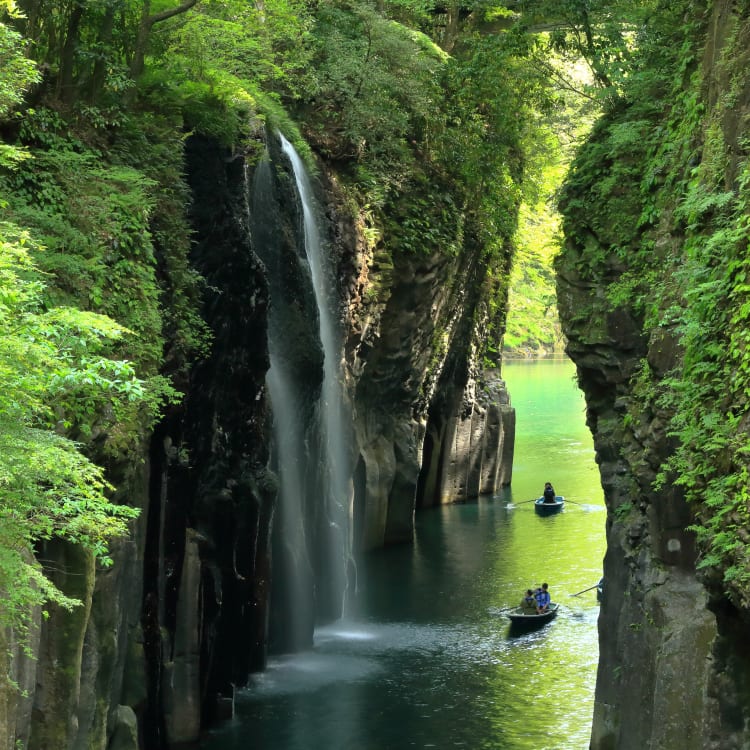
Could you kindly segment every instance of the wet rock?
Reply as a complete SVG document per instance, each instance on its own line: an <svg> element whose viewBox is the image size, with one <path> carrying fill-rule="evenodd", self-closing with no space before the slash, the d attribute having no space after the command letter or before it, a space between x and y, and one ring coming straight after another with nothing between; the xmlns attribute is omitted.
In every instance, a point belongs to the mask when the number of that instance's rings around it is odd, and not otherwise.
<svg viewBox="0 0 750 750"><path fill-rule="evenodd" d="M138 735L138 727L137 718L132 708L128 706L118 705L114 711L111 720L111 734L105 750L139 750Z"/></svg>

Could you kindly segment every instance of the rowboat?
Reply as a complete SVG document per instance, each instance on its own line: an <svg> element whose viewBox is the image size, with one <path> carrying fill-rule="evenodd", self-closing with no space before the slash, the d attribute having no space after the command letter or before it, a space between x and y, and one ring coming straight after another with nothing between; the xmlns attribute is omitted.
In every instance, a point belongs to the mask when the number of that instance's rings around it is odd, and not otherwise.
<svg viewBox="0 0 750 750"><path fill-rule="evenodd" d="M556 496L554 502L545 502L544 497L537 498L534 502L534 506L537 513L544 516L553 514L561 511L564 505L564 496Z"/></svg>
<svg viewBox="0 0 750 750"><path fill-rule="evenodd" d="M529 628L543 625L556 617L560 604L551 602L547 611L540 614L533 612L528 612L520 607L512 609L507 615L511 622L511 627L524 628Z"/></svg>

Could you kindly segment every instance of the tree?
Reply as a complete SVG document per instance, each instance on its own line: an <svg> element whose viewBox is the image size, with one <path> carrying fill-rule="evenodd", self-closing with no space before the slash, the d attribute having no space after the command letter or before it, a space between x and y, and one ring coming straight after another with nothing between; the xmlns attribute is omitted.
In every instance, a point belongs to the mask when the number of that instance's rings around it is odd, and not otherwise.
<svg viewBox="0 0 750 750"><path fill-rule="evenodd" d="M143 4L140 23L138 28L130 70L131 77L135 79L143 72L144 62L149 37L154 26L168 19L186 12L197 4L199 0L185 0L179 5L167 8L151 15L151 0L143 0Z"/></svg>
<svg viewBox="0 0 750 750"><path fill-rule="evenodd" d="M143 387L128 363L107 359L108 344L126 332L106 317L69 308L44 309L40 300L45 287L28 254L33 242L26 232L4 221L0 225L0 585L4 591L0 603L0 626L11 626L23 635L31 608L49 599L69 608L77 603L63 596L43 574L32 553L38 540L59 538L83 545L108 564L107 539L127 533L127 520L137 515L137 509L112 504L107 497L111 489L101 469L84 456L81 446L64 436L63 421L77 415L60 411L59 404L64 403L75 413L76 405L93 398L108 405L115 419L123 404L143 399Z"/></svg>
<svg viewBox="0 0 750 750"><path fill-rule="evenodd" d="M572 61L584 60L590 68L593 79L598 87L606 91L607 96L615 98L620 96L631 65L632 53L645 20L653 11L656 4L654 0L554 0L521 0L505 4L520 12L521 23L524 28L537 33L544 31L548 34L550 48L558 54L565 55Z"/></svg>
<svg viewBox="0 0 750 750"><path fill-rule="evenodd" d="M24 92L30 85L37 81L39 77L33 62L24 56L22 48L22 36L4 24L0 22L0 120L6 117L10 111L22 101Z"/></svg>
<svg viewBox="0 0 750 750"><path fill-rule="evenodd" d="M104 425L106 418L113 420L145 398L144 387L129 363L108 358L112 343L127 332L107 317L67 307L51 307L43 304L44 282L29 256L35 244L27 232L7 221L0 221L0 591L0 628L12 627L22 641L33 606L52 601L69 608L77 603L62 594L44 575L33 554L37 541L59 537L85 546L107 564L107 539L127 532L127 521L137 515L136 509L112 504L107 497L111 489L101 469L84 456L82 447L65 436L67 423ZM22 99L24 88L37 79L32 65L23 57L21 36L0 23L0 118ZM25 156L17 149L0 143L0 165L11 167ZM0 209L7 205L0 198Z"/></svg>

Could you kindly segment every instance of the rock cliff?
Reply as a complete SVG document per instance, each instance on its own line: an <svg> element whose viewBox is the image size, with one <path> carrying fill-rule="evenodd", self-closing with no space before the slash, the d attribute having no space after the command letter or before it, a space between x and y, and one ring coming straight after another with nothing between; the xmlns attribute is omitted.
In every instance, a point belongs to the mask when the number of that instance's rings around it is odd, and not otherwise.
<svg viewBox="0 0 750 750"><path fill-rule="evenodd" d="M577 159L563 194L566 243L557 265L559 309L587 404L608 511L604 599L599 620L600 650L591 749L596 750L747 748L750 693L747 688L748 650L742 632L748 621L740 567L732 568L733 549L742 541L741 522L723 526L722 517L732 515L733 442L742 440L746 428L731 419L733 410L746 408L722 374L736 318L721 313L736 296L735 280L722 273L746 252L745 176L748 103L747 48L748 20L739 3L673 3L644 35L640 73L627 86L622 100L599 122ZM719 208L718 193L732 209Z"/></svg>
<svg viewBox="0 0 750 750"><path fill-rule="evenodd" d="M484 381L476 360L477 342L488 319L483 286L488 269L479 247L467 243L457 256L405 254L397 248L368 248L342 198L335 174L322 165L311 186L321 206L321 233L334 262L332 297L343 335L345 401L352 413L353 435L349 448L350 526L336 540L329 536L339 522L326 502L317 418L322 385L321 347L301 229L303 208L290 167L273 136L266 138L269 161L249 162L198 137L188 143L188 161L196 236L194 264L207 281L205 316L214 333L213 354L190 374L185 402L166 419L154 435L151 462L151 495L145 556L144 630L149 696L146 719L150 746L174 746L196 739L201 726L231 711L233 689L264 664L266 652L302 648L311 640L314 623L338 618L348 586L354 586L356 559L368 549L412 540L416 507L473 498L510 483L514 414L500 379ZM306 491L295 525L298 542L288 537L277 492L287 470L269 455L273 414L266 383L268 338L275 334L301 397ZM269 324L268 297L281 317ZM322 551L345 546L331 561Z"/></svg>
<svg viewBox="0 0 750 750"><path fill-rule="evenodd" d="M510 483L514 432L514 413L501 380L483 377L476 361L477 337L482 335L484 279L488 270L477 247L467 243L457 257L427 252L419 257L394 250L387 277L372 280L386 289L368 303L367 280L349 302L348 373L353 386L354 420L357 451L354 478L354 509L356 541L364 550L412 539L415 508L466 500L494 492ZM355 260L355 267L362 268L368 260L361 253Z"/></svg>
<svg viewBox="0 0 750 750"><path fill-rule="evenodd" d="M233 686L244 682L250 670L263 668L266 653L270 564L270 534L277 482L268 469L268 413L264 390L268 359L266 337L268 291L262 265L250 244L247 168L243 157L206 139L193 137L187 147L188 180L193 194L192 223L195 229L193 264L206 280L203 314L213 333L212 354L191 371L184 401L159 425L151 441L150 496L144 557L143 636L147 670L148 701L143 726L148 747L174 746L197 739L201 724L232 712Z"/></svg>

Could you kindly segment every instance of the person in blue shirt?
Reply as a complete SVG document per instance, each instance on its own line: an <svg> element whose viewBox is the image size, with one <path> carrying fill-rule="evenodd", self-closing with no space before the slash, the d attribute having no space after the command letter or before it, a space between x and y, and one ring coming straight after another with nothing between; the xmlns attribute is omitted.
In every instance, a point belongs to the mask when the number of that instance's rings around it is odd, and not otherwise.
<svg viewBox="0 0 750 750"><path fill-rule="evenodd" d="M536 600L534 593L531 589L527 589L526 593L521 602L520 606L524 614L531 614L536 613L537 609L537 605Z"/></svg>
<svg viewBox="0 0 750 750"><path fill-rule="evenodd" d="M541 614L548 611L551 601L547 583L543 583L541 588L537 589L535 596L537 608L537 613Z"/></svg>

